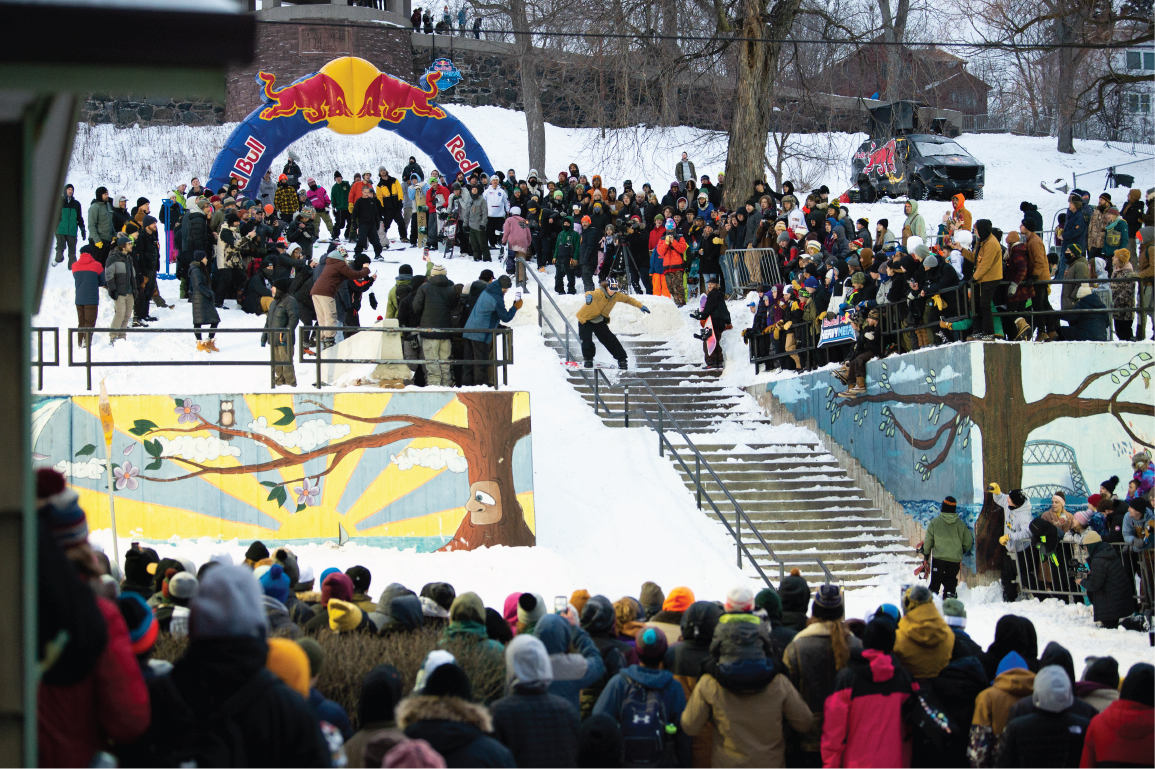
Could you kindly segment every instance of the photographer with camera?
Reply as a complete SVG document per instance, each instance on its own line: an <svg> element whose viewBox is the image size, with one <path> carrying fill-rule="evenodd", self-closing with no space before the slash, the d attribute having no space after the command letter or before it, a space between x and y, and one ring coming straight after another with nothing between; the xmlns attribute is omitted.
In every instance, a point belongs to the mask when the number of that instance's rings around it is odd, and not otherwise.
<svg viewBox="0 0 1155 769"><path fill-rule="evenodd" d="M1108 629L1117 628L1120 619L1131 615L1135 610L1133 589L1126 569L1112 545L1105 542L1095 531L1087 531L1083 536L1082 544L1087 550L1087 573L1076 571L1070 574L1086 591L1093 607L1094 621Z"/></svg>
<svg viewBox="0 0 1155 769"><path fill-rule="evenodd" d="M667 288L677 307L686 305L684 278L685 273L684 256L688 247L686 240L677 234L676 225L674 219L667 219L665 225L665 232L663 238L657 243L657 252L662 261L664 269L664 278Z"/></svg>

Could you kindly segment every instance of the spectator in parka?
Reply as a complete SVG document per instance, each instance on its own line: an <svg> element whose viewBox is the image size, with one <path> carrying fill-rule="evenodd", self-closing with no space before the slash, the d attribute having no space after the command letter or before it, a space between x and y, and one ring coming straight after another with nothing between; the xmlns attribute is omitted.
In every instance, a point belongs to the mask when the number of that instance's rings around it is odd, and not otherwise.
<svg viewBox="0 0 1155 769"><path fill-rule="evenodd" d="M948 496L942 503L939 514L928 524L921 552L931 558L931 571L930 592L935 595L942 587L944 599L956 597L959 570L963 556L973 548L974 537L969 528L959 517L956 511L957 503L953 496Z"/></svg>
<svg viewBox="0 0 1155 769"><path fill-rule="evenodd" d="M564 699L573 706L575 712L580 710L580 690L598 681L604 674L605 670L600 653L583 628L571 626L568 620L556 614L549 614L542 617L533 627L532 634L541 640L550 658L553 674L553 681L549 686L549 692Z"/></svg>
<svg viewBox="0 0 1155 769"><path fill-rule="evenodd" d="M888 618L874 618L863 630L863 650L852 653L848 665L836 677L833 694L825 701L823 723L822 746L823 767L885 766L902 767L911 765L912 744L902 715L906 701L913 695L913 679L891 652L895 642L895 630Z"/></svg>
<svg viewBox="0 0 1155 769"><path fill-rule="evenodd" d="M1155 717L1155 667L1148 663L1137 663L1130 668L1122 684L1117 701L1111 703L1097 716L1092 719L1086 731L1080 765L1084 767L1113 766L1144 766L1151 763L1151 756L1155 754L1155 732L1152 728L1152 722Z"/></svg>
<svg viewBox="0 0 1155 769"><path fill-rule="evenodd" d="M421 285L414 295L413 302L414 313L420 315L419 326L425 328L452 328L450 314L457 305L458 295L453 283L447 279L445 266L433 265L429 278ZM422 357L428 361L450 360L452 335L448 333L427 333L421 333ZM425 363L428 386L452 386L451 369L449 363Z"/></svg>
<svg viewBox="0 0 1155 769"><path fill-rule="evenodd" d="M544 644L534 635L520 635L509 643L504 652L510 693L491 706L495 736L509 748L518 766L549 767L577 767L580 733L580 721L577 709L565 699L549 692L553 677L552 665Z"/></svg>
<svg viewBox="0 0 1155 769"><path fill-rule="evenodd" d="M693 162L689 160L687 152L682 152L680 161L675 165L675 176L680 190L684 190L688 181L692 182L696 177L696 170Z"/></svg>
<svg viewBox="0 0 1155 769"><path fill-rule="evenodd" d="M78 259L70 263L69 268L73 273L74 281L78 328L92 328L96 326L99 307L99 289L104 287L104 267L94 259L94 246L87 244L80 249L80 255ZM78 342L80 347L84 347L90 342L91 334L79 334Z"/></svg>
<svg viewBox="0 0 1155 769"><path fill-rule="evenodd" d="M1093 707L1096 711L1101 712L1118 699L1120 681L1118 660L1110 656L1089 658L1080 681L1075 684L1075 694L1079 699Z"/></svg>
<svg viewBox="0 0 1155 769"><path fill-rule="evenodd" d="M73 185L69 184L64 187L63 200L61 206L60 220L55 233L56 246L54 264L60 264L63 260L63 252L66 245L69 253L68 264L70 270L76 260L77 229L81 232L82 237L87 238L87 232L79 201L75 198Z"/></svg>
<svg viewBox="0 0 1155 769"><path fill-rule="evenodd" d="M350 769L363 769L374 764L367 762L366 749L371 742L387 741L394 744L408 739L396 725L394 710L402 695L402 680L397 670L392 665L377 665L363 679L357 713L359 729L343 746Z"/></svg>
<svg viewBox="0 0 1155 769"><path fill-rule="evenodd" d="M114 305L114 313L110 326L114 329L124 329L131 323L135 294L136 279L134 263L130 255L133 248L133 241L128 235L120 234L116 236L115 245L108 254L104 271L104 285ZM110 345L118 339L123 339L127 336L122 332L112 331L110 335Z"/></svg>
<svg viewBox="0 0 1155 769"><path fill-rule="evenodd" d="M690 766L691 740L681 723L687 701L681 684L675 681L670 671L660 669L668 648L665 635L659 628L646 627L635 638L639 663L620 672L609 681L594 707L593 716L606 715L618 722L623 738L623 760L658 765ZM650 699L649 692L655 692L657 703Z"/></svg>
<svg viewBox="0 0 1155 769"><path fill-rule="evenodd" d="M218 327L220 320L215 301L215 296L211 288L209 273L209 257L206 252L199 250L192 253L192 261L189 268L189 279L188 297L192 307L192 326L198 329L206 325L213 329ZM220 352L215 343L215 333L209 332L207 341L203 341L200 332L194 332L198 350L204 352Z"/></svg>
<svg viewBox="0 0 1155 769"><path fill-rule="evenodd" d="M1138 553L1152 548L1153 534L1153 526L1155 526L1155 513L1150 502L1144 496L1137 496L1128 500L1128 516L1123 522L1123 539L1131 551Z"/></svg>
<svg viewBox="0 0 1155 769"><path fill-rule="evenodd" d="M317 721L305 699L267 669L266 619L260 588L252 573L243 567L222 565L207 571L191 604L189 648L169 676L156 679L151 689L152 725L142 741L139 765L170 766L195 761L197 766L220 766L250 761L253 755L270 764L286 766L305 764L324 767L330 760L328 746Z"/></svg>
<svg viewBox="0 0 1155 769"><path fill-rule="evenodd" d="M935 678L951 661L955 637L935 606L931 592L925 586L915 585L908 588L903 597L903 617L899 620L894 651L895 655L915 679Z"/></svg>
<svg viewBox="0 0 1155 769"><path fill-rule="evenodd" d="M290 279L281 278L273 282L271 292L273 300L267 309L266 328L275 329L287 329L287 331L272 332L265 335L272 346L274 359L280 364L276 368L274 386L281 385L296 386L293 350L294 350L296 330L300 317L297 301L290 291Z"/></svg>
<svg viewBox="0 0 1155 769"><path fill-rule="evenodd" d="M1000 739L1007 725L1009 711L1020 699L1033 693L1035 673L1028 669L1026 660L1017 652L1011 651L999 662L993 684L977 696L971 728L968 755L970 766L976 769L994 766L999 752Z"/></svg>
<svg viewBox="0 0 1155 769"><path fill-rule="evenodd" d="M113 240L115 233L112 216L112 206L107 188L103 187L98 187L88 209L88 221L91 234L89 241L94 247L94 259L104 266L109 251L114 244Z"/></svg>
<svg viewBox="0 0 1155 769"><path fill-rule="evenodd" d="M1059 665L1050 665L1042 668L1034 678L1032 698L1033 712L1011 720L1003 733L996 766L1003 767L1049 766L1054 767L1079 767L1089 720L1071 710L1075 701L1069 676Z"/></svg>
<svg viewBox="0 0 1155 769"><path fill-rule="evenodd" d="M367 265L355 272L345 261L347 254L343 248L339 247L326 255L323 271L316 279L310 292L316 312L319 327L332 327L341 325L338 321L335 296L342 282L351 279L364 279L369 277L369 269ZM321 331L322 347L327 348L332 347L335 342L336 331Z"/></svg>
<svg viewBox="0 0 1155 769"><path fill-rule="evenodd" d="M475 329L495 329L503 322L509 322L523 305L523 301L518 298L510 308L505 307L505 293L513 286L509 276L503 275L498 280L490 283L482 292L476 302L464 328ZM471 359L484 361L493 359L492 342L493 333L471 332L463 336L472 343ZM474 385L484 384L495 385L496 367L484 363L474 365L473 381Z"/></svg>

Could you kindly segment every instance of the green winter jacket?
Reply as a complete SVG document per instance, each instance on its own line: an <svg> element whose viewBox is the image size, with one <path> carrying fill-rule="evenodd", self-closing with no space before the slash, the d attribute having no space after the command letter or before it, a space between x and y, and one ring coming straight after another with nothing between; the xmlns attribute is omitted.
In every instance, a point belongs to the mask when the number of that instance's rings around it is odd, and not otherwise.
<svg viewBox="0 0 1155 769"><path fill-rule="evenodd" d="M918 202L914 200L910 200L911 212L906 218L903 225L903 229L909 229L909 235L917 236L925 240L926 235L925 230L925 222L922 216L918 212Z"/></svg>
<svg viewBox="0 0 1155 769"><path fill-rule="evenodd" d="M568 255L568 259L576 260L579 256L580 236L571 228L563 228L557 237L554 255L555 259L560 259L563 251L563 244L568 244L569 248ZM568 270L568 260L564 266Z"/></svg>
<svg viewBox="0 0 1155 769"><path fill-rule="evenodd" d="M330 191L330 199L334 206L335 210L348 210L348 200L352 185L348 182L342 181L334 184Z"/></svg>
<svg viewBox="0 0 1155 769"><path fill-rule="evenodd" d="M1129 235L1127 222L1118 216L1115 221L1107 225L1104 231L1104 238L1103 249L1105 258L1110 259L1116 250L1127 247Z"/></svg>
<svg viewBox="0 0 1155 769"><path fill-rule="evenodd" d="M80 202L74 197L70 198L64 195L60 215L60 220L55 234L76 238L78 229L83 227L84 223L82 216Z"/></svg>
<svg viewBox="0 0 1155 769"><path fill-rule="evenodd" d="M934 559L958 563L962 561L963 555L973 549L974 539L973 534L964 522L959 519L957 513L941 513L927 525L922 551L926 555L932 555Z"/></svg>
<svg viewBox="0 0 1155 769"><path fill-rule="evenodd" d="M94 199L90 205L88 213L88 222L92 239L96 242L110 243L114 233L111 210L108 203Z"/></svg>

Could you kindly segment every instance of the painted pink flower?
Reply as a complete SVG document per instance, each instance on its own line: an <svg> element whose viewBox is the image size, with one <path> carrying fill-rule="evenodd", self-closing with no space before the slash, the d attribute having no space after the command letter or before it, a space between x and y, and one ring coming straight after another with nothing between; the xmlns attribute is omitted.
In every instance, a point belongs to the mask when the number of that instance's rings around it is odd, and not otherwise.
<svg viewBox="0 0 1155 769"><path fill-rule="evenodd" d="M114 468L115 486L117 490L122 490L126 488L131 491L137 490L139 483L136 478L140 474L140 469L133 466L130 461L125 461L122 466Z"/></svg>
<svg viewBox="0 0 1155 769"><path fill-rule="evenodd" d="M191 399L183 399L183 404L174 408L174 412L178 415L178 423L187 423L197 422L201 406L194 404Z"/></svg>
<svg viewBox="0 0 1155 769"><path fill-rule="evenodd" d="M319 502L319 483L305 479L302 486L296 486L293 490L297 498L297 505L316 506Z"/></svg>

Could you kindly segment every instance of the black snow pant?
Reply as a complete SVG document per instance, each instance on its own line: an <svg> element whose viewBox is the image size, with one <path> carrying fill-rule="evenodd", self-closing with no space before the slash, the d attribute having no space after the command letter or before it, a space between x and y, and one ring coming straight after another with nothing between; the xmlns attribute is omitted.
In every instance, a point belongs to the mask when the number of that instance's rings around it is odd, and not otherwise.
<svg viewBox="0 0 1155 769"><path fill-rule="evenodd" d="M403 220L401 209L396 208L385 211L382 221L382 233L388 241L388 233L391 225L395 222L397 227L399 240L406 240L407 234L404 219Z"/></svg>
<svg viewBox="0 0 1155 769"><path fill-rule="evenodd" d="M243 287L245 282L245 274L243 270L236 268L218 268L219 280L215 294L216 306L221 307L226 299L236 299L238 290Z"/></svg>
<svg viewBox="0 0 1155 769"><path fill-rule="evenodd" d="M620 342L609 328L606 322L591 322L579 323L579 336L583 358L588 361L592 361L595 355L596 350L593 340L594 335L598 340L617 361L627 360L627 354Z"/></svg>
<svg viewBox="0 0 1155 769"><path fill-rule="evenodd" d="M1016 554L1005 551L1000 566L1000 578L1002 587L1004 602L1010 603L1016 600L1019 594L1018 576L1020 569L1025 579L1029 581L1033 579L1034 572L1032 554L1029 549ZM1016 559L1018 563L1016 569Z"/></svg>
<svg viewBox="0 0 1155 769"><path fill-rule="evenodd" d="M134 303L134 319L143 320L149 315L149 306L157 287L157 279L155 274L141 275L144 280L144 286L138 290Z"/></svg>
<svg viewBox="0 0 1155 769"><path fill-rule="evenodd" d="M931 571L930 590L931 594L937 594L940 586L943 590L943 599L958 597L956 592L961 564L958 562L954 562L937 559L933 559Z"/></svg>
<svg viewBox="0 0 1155 769"><path fill-rule="evenodd" d="M567 276L568 278L568 294L576 294L576 278L578 267L570 264L566 259L559 259L556 261L555 282L555 293L560 294L567 293L566 288Z"/></svg>
<svg viewBox="0 0 1155 769"><path fill-rule="evenodd" d="M476 363L472 365L473 371L472 381L467 384L475 385L487 385L491 387L495 386L495 369L491 363ZM492 342L484 342L473 340L469 340L471 347L471 356L473 360L486 361L493 361L493 347Z"/></svg>
<svg viewBox="0 0 1155 769"><path fill-rule="evenodd" d="M501 247L502 243L504 217L495 217L491 216L487 218L487 230L488 244L490 248Z"/></svg>
<svg viewBox="0 0 1155 769"><path fill-rule="evenodd" d="M375 256L380 256L382 251L381 243L377 232L377 228L375 224L360 224L358 227L358 234L355 249L355 255L364 252L366 248L366 241L373 246L375 252Z"/></svg>

